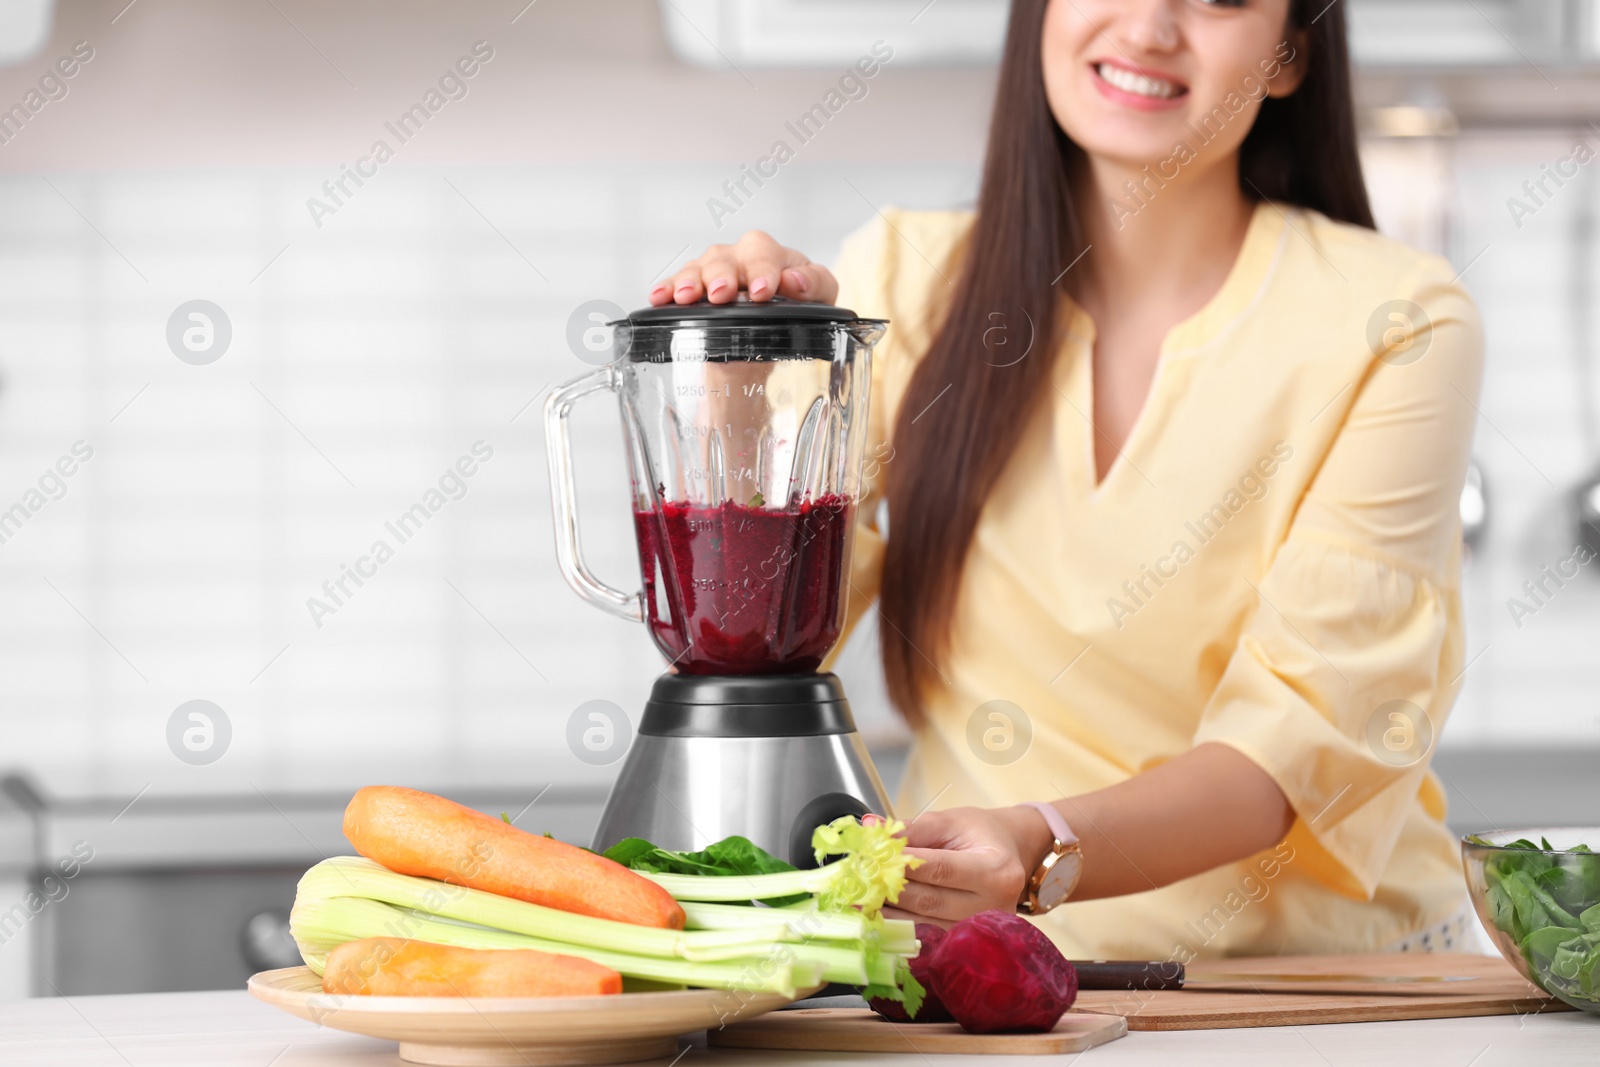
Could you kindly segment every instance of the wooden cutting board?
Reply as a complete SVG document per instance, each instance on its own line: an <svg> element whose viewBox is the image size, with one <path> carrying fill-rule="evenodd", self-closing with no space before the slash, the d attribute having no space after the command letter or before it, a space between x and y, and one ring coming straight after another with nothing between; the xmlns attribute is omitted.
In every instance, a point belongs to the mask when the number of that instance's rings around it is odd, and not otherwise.
<svg viewBox="0 0 1600 1067"><path fill-rule="evenodd" d="M1404 953L1315 957L1272 957L1222 960L1204 964L1208 969L1252 973L1414 975L1476 975L1475 981L1450 984L1444 993L1437 984L1388 984L1385 994L1352 985L1349 992L1302 993L1264 987L1258 991L1084 991L1053 1033L1033 1035L972 1035L953 1024L894 1024L865 1009L801 1009L781 1011L707 1033L711 1045L767 1049L917 1053L1044 1054L1079 1051L1121 1036L1128 1030L1176 1030L1276 1026L1567 1011L1572 1009L1523 980L1508 963L1496 957L1450 954Z"/></svg>
<svg viewBox="0 0 1600 1067"><path fill-rule="evenodd" d="M1444 986L1408 985L1387 986L1382 994L1350 986L1351 992L1301 993L1263 986L1259 991L1082 991L1072 1011L1123 1016L1132 1030L1175 1030L1271 1026L1536 1013L1573 1010L1526 981L1501 958L1452 953L1394 953L1365 955L1243 958L1194 963L1195 969L1253 973L1413 975L1477 975L1477 980Z"/></svg>
<svg viewBox="0 0 1600 1067"><path fill-rule="evenodd" d="M1128 1027L1119 1015L1066 1014L1051 1033L972 1035L953 1023L931 1024L894 1023L864 1008L806 1008L775 1012L764 1017L707 1031L708 1043L714 1046L782 1050L933 1054L948 1053L1045 1055L1078 1052L1125 1035Z"/></svg>

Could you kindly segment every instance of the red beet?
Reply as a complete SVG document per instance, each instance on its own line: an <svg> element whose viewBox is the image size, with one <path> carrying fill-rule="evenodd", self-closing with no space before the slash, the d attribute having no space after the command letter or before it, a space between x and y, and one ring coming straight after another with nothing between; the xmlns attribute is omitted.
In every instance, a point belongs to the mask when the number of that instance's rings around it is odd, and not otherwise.
<svg viewBox="0 0 1600 1067"><path fill-rule="evenodd" d="M948 931L933 962L931 979L944 1005L965 1030L977 1033L1006 1032L1043 1032L1051 1029L1076 998L1078 982L1075 969L1041 931L1019 915L992 909L962 921Z"/></svg>
<svg viewBox="0 0 1600 1067"><path fill-rule="evenodd" d="M920 952L909 964L912 975L925 988L925 998L915 1018L909 1017L902 1003L882 998L869 998L869 1006L880 1015L893 1021L921 1023L954 1021L954 1017L944 1005L935 990L932 975L933 962L946 935L944 928L929 924L917 923L915 929L916 936L921 944Z"/></svg>

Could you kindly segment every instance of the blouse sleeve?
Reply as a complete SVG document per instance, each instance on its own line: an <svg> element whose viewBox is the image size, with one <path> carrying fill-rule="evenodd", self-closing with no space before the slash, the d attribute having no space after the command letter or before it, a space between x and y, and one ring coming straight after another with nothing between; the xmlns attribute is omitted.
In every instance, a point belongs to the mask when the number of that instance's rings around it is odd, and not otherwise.
<svg viewBox="0 0 1600 1067"><path fill-rule="evenodd" d="M1371 898L1410 808L1419 795L1442 818L1442 801L1427 775L1428 758L1453 701L1463 659L1458 581L1460 544L1459 500L1475 424L1482 365L1481 331L1474 306L1441 261L1433 260L1402 289L1421 310L1357 381L1342 424L1267 571L1256 584L1255 605L1195 734L1193 743L1218 742L1234 747L1270 773L1297 814L1290 836L1312 876L1347 896Z"/></svg>

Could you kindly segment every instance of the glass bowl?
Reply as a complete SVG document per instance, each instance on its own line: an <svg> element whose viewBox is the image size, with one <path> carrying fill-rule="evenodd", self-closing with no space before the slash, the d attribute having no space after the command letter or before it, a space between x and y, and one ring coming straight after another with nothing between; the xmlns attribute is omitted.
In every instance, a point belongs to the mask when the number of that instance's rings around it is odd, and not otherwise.
<svg viewBox="0 0 1600 1067"><path fill-rule="evenodd" d="M1470 896L1477 913L1500 953L1524 976L1545 991L1579 1010L1600 1014L1600 853L1589 850L1600 845L1600 827L1496 831L1462 837L1462 857Z"/></svg>

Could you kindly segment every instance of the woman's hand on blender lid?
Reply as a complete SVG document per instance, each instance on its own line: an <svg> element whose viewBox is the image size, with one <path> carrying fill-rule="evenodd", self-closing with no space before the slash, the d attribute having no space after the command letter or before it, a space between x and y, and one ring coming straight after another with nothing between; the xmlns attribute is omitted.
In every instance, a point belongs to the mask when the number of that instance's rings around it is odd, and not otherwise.
<svg viewBox="0 0 1600 1067"><path fill-rule="evenodd" d="M779 295L791 300L830 303L837 297L838 284L831 272L796 250L784 247L763 231L747 231L734 245L714 244L667 280L653 286L649 298L652 306L695 303L703 299L718 304L733 302L743 290L752 301L765 302Z"/></svg>

